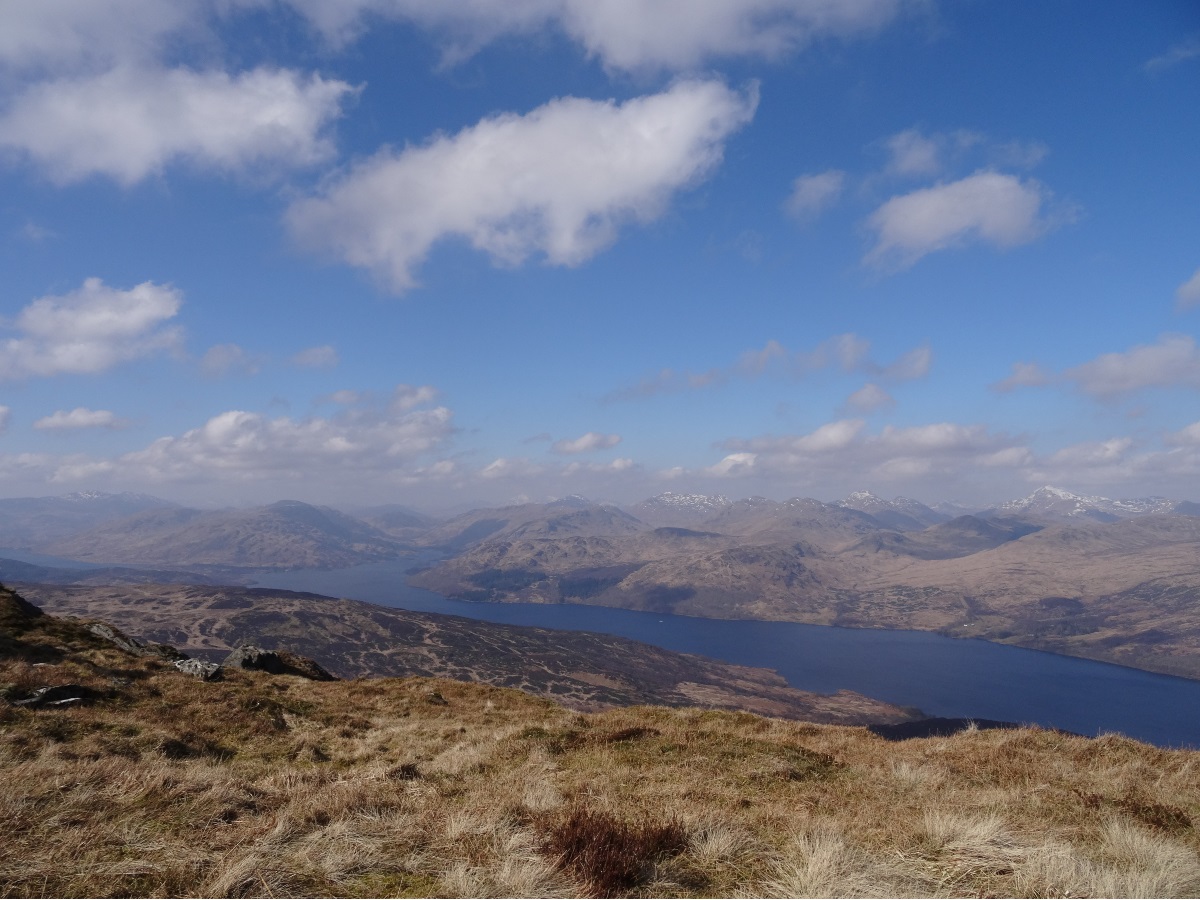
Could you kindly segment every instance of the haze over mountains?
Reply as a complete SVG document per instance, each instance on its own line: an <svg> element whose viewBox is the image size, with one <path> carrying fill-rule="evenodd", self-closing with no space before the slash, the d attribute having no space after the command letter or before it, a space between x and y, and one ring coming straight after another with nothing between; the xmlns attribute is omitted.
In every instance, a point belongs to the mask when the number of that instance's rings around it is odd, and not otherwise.
<svg viewBox="0 0 1200 900"><path fill-rule="evenodd" d="M366 510L369 520L290 500L255 509L200 512L143 496L93 496L0 501L0 533L16 534L23 516L37 514L37 525L18 546L59 557L127 567L108 576L114 582L156 581L172 570L245 582L259 569L342 567L421 554L433 563L414 574L410 582L453 598L491 602L581 603L718 618L749 618L866 627L916 628L986 638L1200 678L1200 623L1195 618L1200 576L1200 505L1161 498L1112 500L1045 487L1024 498L956 517L910 498L884 499L861 490L836 503L666 493L624 510L577 497L474 511L439 522L398 506ZM69 583L102 577L46 572L40 581ZM3 562L0 576L21 578L19 567Z"/></svg>

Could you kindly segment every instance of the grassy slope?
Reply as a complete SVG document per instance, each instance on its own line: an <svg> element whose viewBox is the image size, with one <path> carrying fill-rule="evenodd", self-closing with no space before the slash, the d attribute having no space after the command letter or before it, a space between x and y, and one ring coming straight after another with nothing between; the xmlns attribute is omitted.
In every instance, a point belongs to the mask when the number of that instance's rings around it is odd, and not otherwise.
<svg viewBox="0 0 1200 900"><path fill-rule="evenodd" d="M23 612L8 596L0 601L0 685L10 698L39 685L79 682L105 694L87 707L32 710L0 704L0 820L6 824L0 890L5 895L347 896L652 895L1194 896L1200 889L1200 753L1158 749L1114 736L1091 740L1035 730L968 732L951 737L887 743L861 728L812 725L735 713L641 707L582 716L515 690L421 678L318 682L241 672L209 685L180 675L157 659L127 655L68 621Z"/></svg>

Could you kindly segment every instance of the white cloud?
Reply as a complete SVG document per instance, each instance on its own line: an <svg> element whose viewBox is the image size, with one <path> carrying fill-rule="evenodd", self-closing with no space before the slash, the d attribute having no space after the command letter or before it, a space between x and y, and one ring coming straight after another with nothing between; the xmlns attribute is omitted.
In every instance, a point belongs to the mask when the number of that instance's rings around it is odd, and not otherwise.
<svg viewBox="0 0 1200 900"><path fill-rule="evenodd" d="M1030 456L1019 439L991 432L985 426L942 423L908 427L885 426L879 433L870 433L862 419L845 419L827 423L805 434L727 440L720 445L730 454L704 472L727 477L751 476L824 489L832 482L855 483L864 478L886 481L922 481L935 486L938 478L972 478L983 466L991 469L1016 468L1028 463Z"/></svg>
<svg viewBox="0 0 1200 900"><path fill-rule="evenodd" d="M1174 446L1189 446L1200 447L1200 420L1175 432L1168 434L1165 439L1165 443Z"/></svg>
<svg viewBox="0 0 1200 900"><path fill-rule="evenodd" d="M210 377L223 377L234 373L245 374L256 374L259 370L259 361L250 355L239 345L231 343L212 346L200 359L200 366L203 373Z"/></svg>
<svg viewBox="0 0 1200 900"><path fill-rule="evenodd" d="M847 407L862 413L869 413L894 405L894 399L888 392L875 383L868 383L850 395L846 402Z"/></svg>
<svg viewBox="0 0 1200 900"><path fill-rule="evenodd" d="M3 434L7 428L11 413L10 407L6 406L0 406L0 434Z"/></svg>
<svg viewBox="0 0 1200 900"><path fill-rule="evenodd" d="M340 475L390 475L395 469L439 448L453 432L451 410L438 407L398 414L345 413L331 418L314 417L298 420L285 417L270 419L260 414L233 410L213 417L203 425L178 436L163 437L142 450L123 455L116 463L124 472L149 481L260 480L316 479L323 482Z"/></svg>
<svg viewBox="0 0 1200 900"><path fill-rule="evenodd" d="M479 473L480 477L486 480L506 478L531 477L536 477L542 474L544 468L525 457L515 458L502 458L496 459L482 468Z"/></svg>
<svg viewBox="0 0 1200 900"><path fill-rule="evenodd" d="M92 410L81 406L69 411L60 410L35 422L33 428L41 430L71 430L93 428L107 428L112 429L124 427L127 423L108 410Z"/></svg>
<svg viewBox="0 0 1200 900"><path fill-rule="evenodd" d="M119 66L105 73L45 81L28 88L9 103L0 121L0 147L31 158L55 183L66 184L99 174L129 186L177 161L233 173L272 171L278 167L300 167L322 162L333 156L334 146L321 132L339 114L341 101L354 90L345 82L264 67L234 75L225 72Z"/></svg>
<svg viewBox="0 0 1200 900"><path fill-rule="evenodd" d="M704 470L706 474L722 477L736 477L754 474L756 470L757 454L743 451L730 454L726 456L720 461Z"/></svg>
<svg viewBox="0 0 1200 900"><path fill-rule="evenodd" d="M201 4L192 0L39 0L27 3L6 3L4 9L4 26L0 31L0 65L16 69L35 70L107 66L118 60L143 59L156 55L163 41L170 35L196 27Z"/></svg>
<svg viewBox="0 0 1200 900"><path fill-rule="evenodd" d="M10 329L18 331L21 336L0 341L0 380L61 374L89 374L104 371L118 364L179 347L180 330L163 324L176 315L182 302L182 294L173 287L146 282L126 291L108 287L99 278L88 278L78 290L61 296L47 296L36 300L19 313Z"/></svg>
<svg viewBox="0 0 1200 900"><path fill-rule="evenodd" d="M936 175L942 171L942 142L937 136L931 137L923 134L917 129L909 129L891 136L884 142L891 157L887 165L887 171L892 174L907 176Z"/></svg>
<svg viewBox="0 0 1200 900"><path fill-rule="evenodd" d="M1062 378L1076 384L1083 392L1100 397L1111 397L1150 387L1164 387L1175 386L1200 388L1200 350L1190 336L1178 334L1162 335L1156 344L1136 346L1126 351L1105 354L1063 373Z"/></svg>
<svg viewBox="0 0 1200 900"><path fill-rule="evenodd" d="M326 370L335 368L339 362L339 356L336 349L330 345L322 345L308 348L298 352L291 357L290 361L293 365L303 368L325 369Z"/></svg>
<svg viewBox="0 0 1200 900"><path fill-rule="evenodd" d="M666 369L604 395L602 402L614 402L721 385L735 377L759 377L769 373L802 377L807 373L835 367L846 373L860 373L891 381L903 381L924 377L932 364L932 351L928 345L922 344L903 354L890 364L884 365L870 359L871 342L853 332L830 337L809 351L790 351L775 339L769 339L762 348L744 352L733 366L716 367L700 373L682 372Z"/></svg>
<svg viewBox="0 0 1200 900"><path fill-rule="evenodd" d="M561 477L572 477L580 474L597 475L617 475L629 472L637 468L637 464L631 458L618 458L609 462L599 463L580 461L572 462L563 467L559 473Z"/></svg>
<svg viewBox="0 0 1200 900"><path fill-rule="evenodd" d="M929 253L978 241L1005 248L1033 241L1052 226L1042 211L1049 194L1038 182L992 171L982 171L960 180L914 191L888 200L869 217L867 225L876 233L876 245L863 260L870 265L907 268Z"/></svg>
<svg viewBox="0 0 1200 900"><path fill-rule="evenodd" d="M998 141L979 131L964 128L928 133L918 128L910 128L892 135L882 142L888 157L882 175L904 178L937 176L961 163L969 154L992 165L1027 169L1035 167L1048 155L1049 149L1043 142L1032 140L1016 140Z"/></svg>
<svg viewBox="0 0 1200 900"><path fill-rule="evenodd" d="M620 435L614 434L604 434L596 432L589 432L575 439L563 439L554 443L551 448L554 452L565 455L574 454L600 449L608 449L620 443L622 439Z"/></svg>
<svg viewBox="0 0 1200 900"><path fill-rule="evenodd" d="M1133 440L1127 436L1094 442L1087 442L1068 446L1057 451L1049 457L1047 464L1074 469L1099 465L1107 465L1122 460L1133 445Z"/></svg>
<svg viewBox="0 0 1200 900"><path fill-rule="evenodd" d="M802 176L795 179L785 207L792 216L802 220L812 220L835 203L843 190L845 179L845 173L839 170L829 170L818 174Z"/></svg>
<svg viewBox="0 0 1200 900"><path fill-rule="evenodd" d="M756 92L739 93L716 81L683 81L664 92L619 103L567 97L554 100L524 115L503 114L488 118L454 135L436 138L423 146L381 151L329 185L321 195L293 203L285 218L293 234L304 246L329 252L347 263L369 269L398 292L416 285L414 271L438 240L459 236L500 264L514 266L539 253L550 265L579 265L613 242L622 223L650 221L662 214L674 194L706 177L721 162L723 141L752 118L757 102Z"/></svg>
<svg viewBox="0 0 1200 900"><path fill-rule="evenodd" d="M1105 400L1153 387L1177 387L1200 388L1200 350L1191 336L1180 334L1163 334L1155 344L1137 345L1125 351L1102 354L1094 359L1059 373L1049 371L1037 363L1014 362L1010 376L991 386L994 391L1006 392L1021 387L1071 383L1085 393Z"/></svg>
<svg viewBox="0 0 1200 900"><path fill-rule="evenodd" d="M1182 311L1200 305L1200 268L1185 282L1178 287L1175 293L1177 311Z"/></svg>
<svg viewBox="0 0 1200 900"><path fill-rule="evenodd" d="M390 404L390 408L393 413L405 413L418 406L435 401L440 395L439 391L431 385L414 386L406 384L399 384L394 390Z"/></svg>
<svg viewBox="0 0 1200 900"><path fill-rule="evenodd" d="M922 344L904 354L892 363L884 368L881 373L884 377L894 381L904 381L913 380L925 377L928 373L932 364L933 355L931 347L927 344Z"/></svg>
<svg viewBox="0 0 1200 900"><path fill-rule="evenodd" d="M39 243L52 238L58 237L57 233L50 229L39 225L31 221L27 221L21 229L21 234L30 241L35 243Z"/></svg>
<svg viewBox="0 0 1200 900"><path fill-rule="evenodd" d="M1006 378L992 385L991 389L1000 392L1009 392L1020 387L1034 387L1048 385L1053 379L1053 375L1036 362L1017 362L1012 365L1011 374Z"/></svg>
<svg viewBox="0 0 1200 900"><path fill-rule="evenodd" d="M1167 68L1195 58L1200 57L1200 37L1193 36L1171 46L1166 52L1147 61L1144 65L1145 70L1152 72Z"/></svg>
<svg viewBox="0 0 1200 900"><path fill-rule="evenodd" d="M349 41L363 29L363 22L370 14L410 20L444 35L447 61L458 61L504 34L531 33L555 26L608 67L628 71L653 69L690 70L714 58L734 56L782 57L821 37L852 37L873 33L894 19L903 7L901 0L820 0L798 3L793 0L716 0L524 0L501 3L483 2L428 3L423 0L343 0L337 4L311 0L291 0L318 28L335 41Z"/></svg>

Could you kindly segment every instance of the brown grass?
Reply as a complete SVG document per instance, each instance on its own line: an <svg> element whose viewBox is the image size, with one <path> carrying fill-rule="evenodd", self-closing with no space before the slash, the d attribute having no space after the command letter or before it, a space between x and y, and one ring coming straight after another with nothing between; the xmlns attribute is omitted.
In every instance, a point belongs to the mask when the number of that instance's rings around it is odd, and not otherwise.
<svg viewBox="0 0 1200 900"><path fill-rule="evenodd" d="M546 827L542 848L555 862L556 866L584 882L594 896L612 896L625 893L651 880L657 863L682 851L687 844L687 834L676 820L663 823L648 821L632 823L620 820L607 813L583 807L572 809L565 818Z"/></svg>
<svg viewBox="0 0 1200 900"><path fill-rule="evenodd" d="M743 714L643 707L582 716L516 691L448 681L382 679L320 683L289 676L234 672L222 683L199 683L152 659L136 659L62 626L21 634L14 652L0 658L0 681L11 696L40 684L81 683L106 693L90 707L32 710L0 703L0 896L1195 896L1200 890L1200 753L1159 749L1116 736L1090 740L1035 729L965 733L889 744L861 728L810 725ZM33 644L48 665L34 667L23 654Z"/></svg>

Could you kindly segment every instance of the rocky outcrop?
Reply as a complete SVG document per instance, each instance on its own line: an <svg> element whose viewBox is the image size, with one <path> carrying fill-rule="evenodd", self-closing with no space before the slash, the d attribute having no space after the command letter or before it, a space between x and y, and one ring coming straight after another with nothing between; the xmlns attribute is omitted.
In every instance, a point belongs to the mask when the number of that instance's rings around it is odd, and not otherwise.
<svg viewBox="0 0 1200 900"><path fill-rule="evenodd" d="M317 681L330 681L338 679L313 660L285 651L271 651L252 646L243 646L233 651L225 660L222 665L227 668L239 668L277 674L293 675Z"/></svg>
<svg viewBox="0 0 1200 900"><path fill-rule="evenodd" d="M222 667L217 664L189 658L175 660L174 667L184 674L190 675L202 681L213 681L220 680L222 676Z"/></svg>
<svg viewBox="0 0 1200 900"><path fill-rule="evenodd" d="M188 657L173 647L168 645L144 642L127 635L111 626L101 622L88 624L87 630L93 634L106 640L129 653L139 656L149 656L161 658L170 661L186 661Z"/></svg>
<svg viewBox="0 0 1200 900"><path fill-rule="evenodd" d="M82 685L74 684L41 687L34 690L28 698L12 701L12 705L29 708L46 708L63 707L88 704L99 698L100 694L95 690Z"/></svg>

